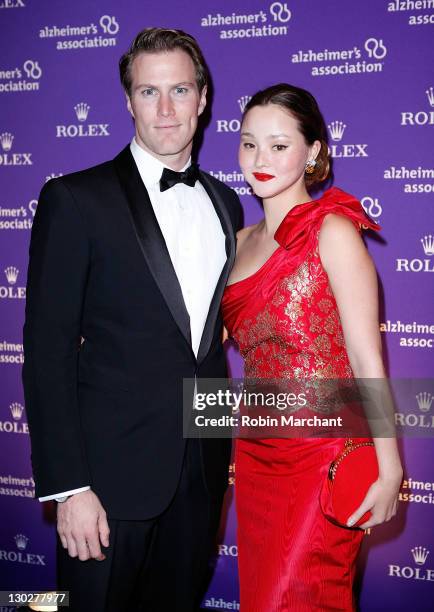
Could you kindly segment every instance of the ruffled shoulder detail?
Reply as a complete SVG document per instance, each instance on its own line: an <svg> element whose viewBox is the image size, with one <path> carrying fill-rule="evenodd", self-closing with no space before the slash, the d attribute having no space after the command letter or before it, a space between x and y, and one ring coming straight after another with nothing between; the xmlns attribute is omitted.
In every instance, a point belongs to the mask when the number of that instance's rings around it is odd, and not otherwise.
<svg viewBox="0 0 434 612"><path fill-rule="evenodd" d="M322 197L317 200L297 205L290 210L278 228L274 236L279 245L291 251L294 256L303 253L312 246L317 237L315 229L319 229L324 218L328 214L332 213L344 216L350 219L359 231L363 229L381 230L380 226L372 221L365 212L360 202L353 196L338 188L334 187L325 192Z"/></svg>

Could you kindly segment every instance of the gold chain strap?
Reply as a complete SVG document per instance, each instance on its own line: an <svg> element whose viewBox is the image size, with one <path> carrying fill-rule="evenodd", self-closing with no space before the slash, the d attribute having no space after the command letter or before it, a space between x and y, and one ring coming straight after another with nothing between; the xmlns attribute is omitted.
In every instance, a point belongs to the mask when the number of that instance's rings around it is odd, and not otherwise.
<svg viewBox="0 0 434 612"><path fill-rule="evenodd" d="M360 447L367 446L374 446L374 442L362 442L355 444L351 438L350 438L345 441L345 445L343 450L334 461L331 462L328 473L328 479L333 481L336 475L337 469L339 465L345 457L349 455L352 451Z"/></svg>

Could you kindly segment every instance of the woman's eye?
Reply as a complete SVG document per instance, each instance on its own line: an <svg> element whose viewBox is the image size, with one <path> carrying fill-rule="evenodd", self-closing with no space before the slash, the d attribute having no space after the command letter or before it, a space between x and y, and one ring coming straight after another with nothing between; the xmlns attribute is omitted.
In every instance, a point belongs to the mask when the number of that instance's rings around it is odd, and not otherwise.
<svg viewBox="0 0 434 612"><path fill-rule="evenodd" d="M278 151L283 151L287 149L288 148L287 145L278 144L274 146L274 149Z"/></svg>
<svg viewBox="0 0 434 612"><path fill-rule="evenodd" d="M248 149L252 149L254 148L254 144L253 143L245 142L243 144L243 148Z"/></svg>

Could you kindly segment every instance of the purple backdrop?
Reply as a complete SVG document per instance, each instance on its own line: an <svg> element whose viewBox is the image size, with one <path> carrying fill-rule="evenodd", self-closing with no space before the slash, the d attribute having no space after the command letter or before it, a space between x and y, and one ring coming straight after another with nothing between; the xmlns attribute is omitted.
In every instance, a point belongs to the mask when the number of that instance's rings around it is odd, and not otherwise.
<svg viewBox="0 0 434 612"><path fill-rule="evenodd" d="M383 226L382 240L367 242L380 276L383 299L380 322L390 376L414 379L411 393L398 403L398 413L410 436L401 443L406 472L398 518L365 538L361 560L361 610L432 611L434 587L434 534L432 529L434 501L433 449L434 414L432 387L424 379L432 375L434 326L432 318L434 251L432 136L434 121L434 78L432 73L434 0L295 1L283 3L255 0L190 3L179 0L129 2L0 0L0 29L2 52L0 59L0 242L0 505L2 518L0 536L0 589L46 589L54 586L54 553L55 535L52 504L43 506L33 500L34 489L29 458L29 443L20 378L22 359L22 333L29 234L41 185L50 178L95 164L114 156L131 138L133 130L117 75L117 60L140 28L153 25L183 28L200 42L212 70L215 91L211 115L200 156L201 166L233 187L241 196L248 225L259 220L262 211L240 175L236 160L240 114L248 96L260 88L282 80L307 88L316 95L328 124L336 184L359 197L369 214ZM214 578L204 602L204 608L238 610L236 526L230 486ZM228 351L233 373L240 376L243 367L233 346ZM231 466L230 480L234 483L235 467Z"/></svg>

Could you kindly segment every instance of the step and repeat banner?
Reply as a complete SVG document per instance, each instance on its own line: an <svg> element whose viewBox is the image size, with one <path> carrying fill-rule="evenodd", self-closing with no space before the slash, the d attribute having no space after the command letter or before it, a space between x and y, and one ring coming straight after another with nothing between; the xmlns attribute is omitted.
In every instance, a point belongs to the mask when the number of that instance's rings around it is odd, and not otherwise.
<svg viewBox="0 0 434 612"><path fill-rule="evenodd" d="M36 502L30 462L30 446L21 381L23 357L22 335L29 237L41 187L49 179L113 158L132 137L133 127L118 78L117 61L138 31L147 26L177 27L195 35L208 61L214 79L212 108L200 153L200 166L236 190L242 200L247 225L258 221L263 213L238 169L237 156L241 112L254 91L280 81L308 88L317 98L327 123L336 185L357 196L370 216L383 227L379 239L366 239L379 273L381 301L380 322L386 363L392 379L407 379L411 392L397 398L397 423L405 471L398 517L390 523L373 529L363 543L358 586L361 610L432 611L434 596L434 414L432 377L434 348L433 284L434 274L434 168L433 163L434 89L433 56L434 0L336 0L240 1L127 0L121 3L114 0L0 0L0 184L0 589L49 589L55 585L55 530L53 505ZM202 608L238 610L236 521L232 499L237 466L231 464L229 488L214 565L216 569ZM227 350L233 376L242 376L242 362L233 345Z"/></svg>

